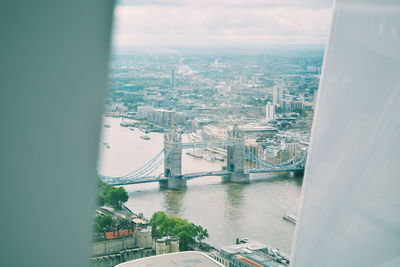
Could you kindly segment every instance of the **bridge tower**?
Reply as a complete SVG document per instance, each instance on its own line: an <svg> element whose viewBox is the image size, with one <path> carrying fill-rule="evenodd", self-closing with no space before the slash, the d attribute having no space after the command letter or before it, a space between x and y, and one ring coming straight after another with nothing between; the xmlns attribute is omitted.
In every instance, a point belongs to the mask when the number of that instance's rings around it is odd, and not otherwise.
<svg viewBox="0 0 400 267"><path fill-rule="evenodd" d="M249 174L244 172L245 166L244 167L245 153L245 149L244 138L243 134L236 124L235 124L232 130L230 131L228 136L229 140L233 141L234 145L227 147L227 169L230 173L230 181L237 183L249 183Z"/></svg>
<svg viewBox="0 0 400 267"><path fill-rule="evenodd" d="M181 135L177 133L175 129L171 129L169 132L165 133L164 138L164 175L169 180L160 182L160 188L177 189L185 189L187 181L182 176L182 149L181 142L182 144L182 139Z"/></svg>

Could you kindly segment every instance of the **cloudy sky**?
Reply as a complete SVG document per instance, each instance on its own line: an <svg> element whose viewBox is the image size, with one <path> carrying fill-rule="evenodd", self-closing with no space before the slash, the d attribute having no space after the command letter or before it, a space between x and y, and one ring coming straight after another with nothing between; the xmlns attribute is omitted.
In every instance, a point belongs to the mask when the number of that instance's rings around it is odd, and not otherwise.
<svg viewBox="0 0 400 267"><path fill-rule="evenodd" d="M113 36L113 44L117 47L152 46L223 46L254 45L306 44L324 44L327 38L332 9L332 0L326 0L180 0L120 0L115 9L115 18Z"/></svg>

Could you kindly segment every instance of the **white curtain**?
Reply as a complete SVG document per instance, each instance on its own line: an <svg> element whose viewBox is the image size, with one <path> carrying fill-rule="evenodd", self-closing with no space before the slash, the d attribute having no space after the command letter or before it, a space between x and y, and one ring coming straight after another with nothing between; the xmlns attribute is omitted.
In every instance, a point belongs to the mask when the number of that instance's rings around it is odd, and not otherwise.
<svg viewBox="0 0 400 267"><path fill-rule="evenodd" d="M306 167L299 218L293 245L292 267L363 266L400 266L400 0L338 0L335 5L335 9L330 36L325 55L316 111L312 131L311 144Z"/></svg>

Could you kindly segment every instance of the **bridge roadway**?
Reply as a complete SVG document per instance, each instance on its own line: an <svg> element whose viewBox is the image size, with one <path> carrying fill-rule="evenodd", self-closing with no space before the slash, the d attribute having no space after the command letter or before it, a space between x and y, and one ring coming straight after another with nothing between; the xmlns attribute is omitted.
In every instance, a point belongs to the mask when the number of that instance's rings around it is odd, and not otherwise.
<svg viewBox="0 0 400 267"><path fill-rule="evenodd" d="M114 182L110 181L109 184L113 186L117 186L133 184L136 184L165 181L169 179L167 177L157 176L151 176L147 177L142 177L129 180L122 181L116 181ZM191 180L197 178L208 176L216 176L229 177L231 172L224 170L220 171L202 172L182 174L182 179ZM261 173L280 172L303 171L305 168L295 167L290 168L279 168L257 169L258 168L250 169L246 169L244 173Z"/></svg>
<svg viewBox="0 0 400 267"><path fill-rule="evenodd" d="M233 141L228 140L222 141L218 141L212 140L214 141L193 142L184 143L180 143L180 147L183 149L194 148L216 147L221 147L232 146L236 143Z"/></svg>

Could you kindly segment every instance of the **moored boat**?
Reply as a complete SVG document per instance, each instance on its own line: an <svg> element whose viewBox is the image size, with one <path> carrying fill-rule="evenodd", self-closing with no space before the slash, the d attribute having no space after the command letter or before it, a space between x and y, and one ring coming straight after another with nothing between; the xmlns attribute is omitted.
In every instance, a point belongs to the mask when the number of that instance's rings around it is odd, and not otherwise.
<svg viewBox="0 0 400 267"><path fill-rule="evenodd" d="M197 158L203 158L203 153L201 151L193 149L194 150L187 151L186 154Z"/></svg>
<svg viewBox="0 0 400 267"><path fill-rule="evenodd" d="M147 135L143 135L139 137L143 139L146 140L150 140L151 138Z"/></svg>
<svg viewBox="0 0 400 267"><path fill-rule="evenodd" d="M214 155L214 159L220 161L224 161L224 157L219 155Z"/></svg>
<svg viewBox="0 0 400 267"><path fill-rule="evenodd" d="M214 156L206 152L203 153L203 158L206 160L210 161L214 161L215 160Z"/></svg>

